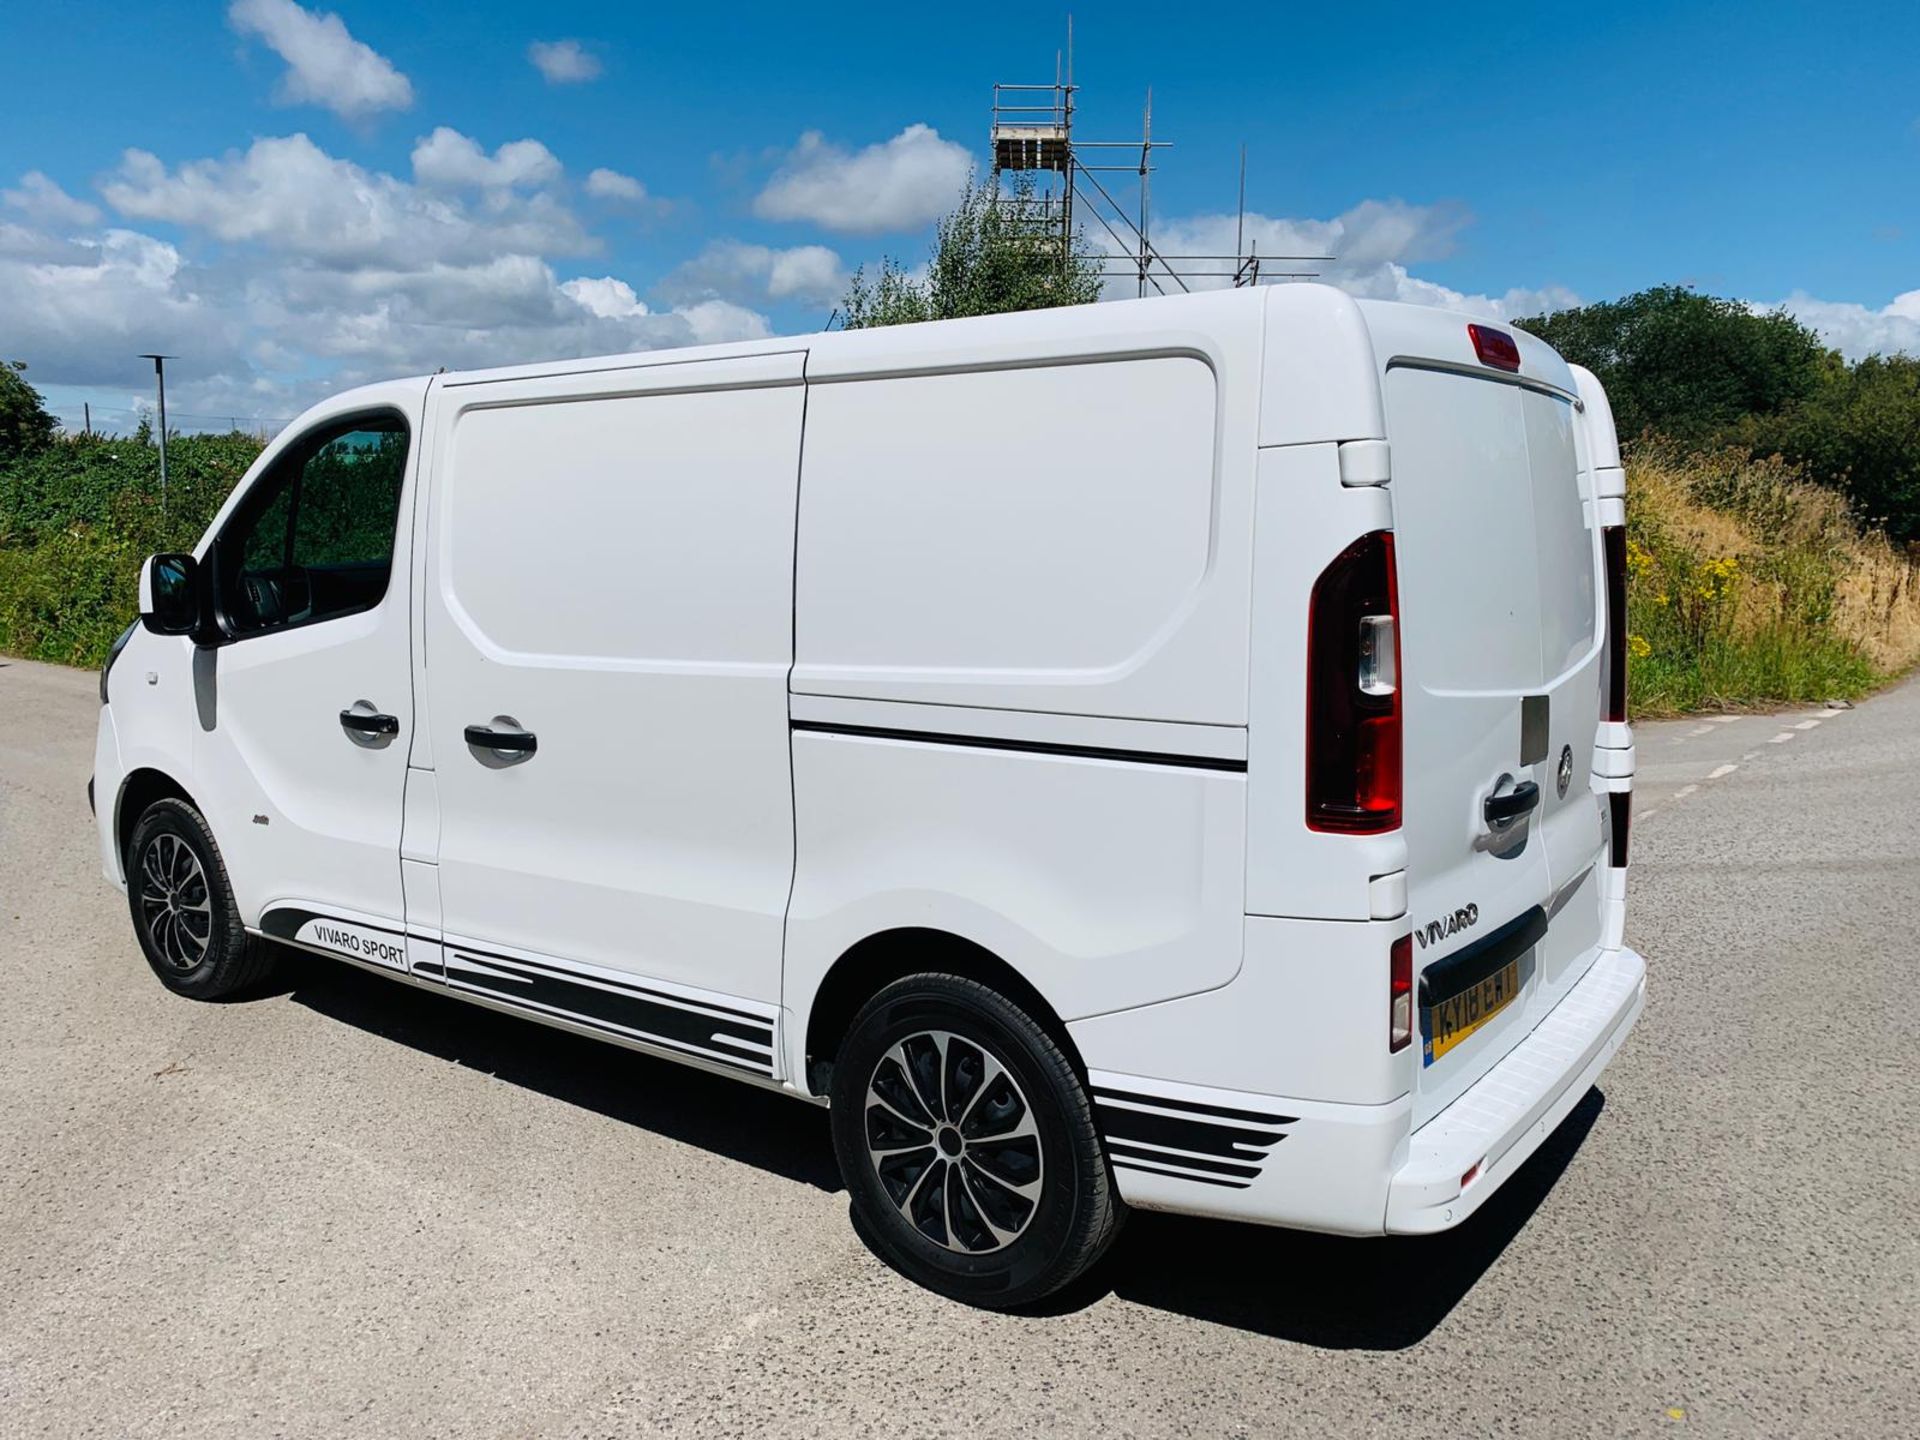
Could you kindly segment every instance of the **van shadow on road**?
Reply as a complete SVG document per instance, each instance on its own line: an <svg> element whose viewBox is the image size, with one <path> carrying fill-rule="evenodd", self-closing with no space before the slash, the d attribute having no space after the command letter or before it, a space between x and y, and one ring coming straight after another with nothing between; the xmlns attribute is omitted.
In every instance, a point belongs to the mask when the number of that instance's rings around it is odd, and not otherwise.
<svg viewBox="0 0 1920 1440"><path fill-rule="evenodd" d="M1395 1351L1416 1344L1440 1324L1527 1223L1570 1164L1606 1104L1597 1086L1502 1189L1459 1229L1429 1238L1350 1239L1147 1212L1134 1213L1111 1253L1089 1275L1027 1314L1038 1318L1078 1311L1109 1295L1152 1308L1319 1348ZM739 1083L381 979L346 966L289 951L279 992L320 1015L617 1121L830 1192L842 1190L824 1111Z"/></svg>
<svg viewBox="0 0 1920 1440"><path fill-rule="evenodd" d="M1438 1327L1525 1226L1570 1164L1607 1102L1595 1086L1508 1182L1459 1228L1435 1236L1355 1239L1136 1211L1111 1252L1090 1276L1091 1295L1074 1286L1053 1302L1056 1309L1078 1308L1105 1292L1146 1306L1315 1347L1342 1350L1400 1350L1416 1344Z"/></svg>
<svg viewBox="0 0 1920 1440"><path fill-rule="evenodd" d="M634 1127L830 1192L841 1190L825 1111L755 1087L370 975L346 965L286 950L278 989L296 1003L331 1019Z"/></svg>

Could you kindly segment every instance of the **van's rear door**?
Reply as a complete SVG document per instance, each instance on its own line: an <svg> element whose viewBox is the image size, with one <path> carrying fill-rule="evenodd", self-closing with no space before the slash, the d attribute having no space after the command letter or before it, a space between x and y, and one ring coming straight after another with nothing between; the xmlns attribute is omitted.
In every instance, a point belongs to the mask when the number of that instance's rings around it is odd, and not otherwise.
<svg viewBox="0 0 1920 1440"><path fill-rule="evenodd" d="M1592 872L1601 839L1599 806L1588 781L1599 701L1599 545L1582 492L1583 473L1571 374L1546 345L1516 334L1524 358L1518 374L1481 363L1462 317L1409 306L1365 306L1383 371L1400 601L1408 894L1414 935L1420 1057L1415 1123L1431 1118L1504 1055L1578 977L1599 940L1599 908Z"/></svg>

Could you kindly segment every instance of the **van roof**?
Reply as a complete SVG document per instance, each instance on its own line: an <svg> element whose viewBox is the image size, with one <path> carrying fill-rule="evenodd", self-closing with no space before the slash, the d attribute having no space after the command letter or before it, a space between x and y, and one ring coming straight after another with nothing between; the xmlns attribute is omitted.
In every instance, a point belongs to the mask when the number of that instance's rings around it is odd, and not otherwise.
<svg viewBox="0 0 1920 1440"><path fill-rule="evenodd" d="M875 367L901 374L919 368L940 369L974 360L990 363L1031 347L1044 349L1062 342L1137 335L1143 330L1209 332L1260 324L1262 315L1277 319L1282 310L1309 332L1344 311L1348 321L1365 315L1368 330L1378 327L1445 348L1420 351L1445 357L1458 348L1468 319L1511 327L1491 317L1392 302L1357 300L1339 288L1312 281L1226 289L866 329L808 332L741 342L655 349L440 373L440 383L458 385L769 355L807 353L809 376L857 373ZM1573 388L1560 358L1542 343L1525 336L1521 345L1553 371L1551 382ZM357 392L330 397L329 408Z"/></svg>

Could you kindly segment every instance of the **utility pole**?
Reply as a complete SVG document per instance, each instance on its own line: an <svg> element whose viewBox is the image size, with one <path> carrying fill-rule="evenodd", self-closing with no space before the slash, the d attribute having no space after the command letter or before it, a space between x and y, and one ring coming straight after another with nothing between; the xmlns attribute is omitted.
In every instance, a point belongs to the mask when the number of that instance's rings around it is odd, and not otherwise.
<svg viewBox="0 0 1920 1440"><path fill-rule="evenodd" d="M158 396L159 438L159 466L163 521L167 513L167 461L166 457L167 429L165 402L164 361L177 356L160 354L144 353L139 357L150 359L154 362Z"/></svg>
<svg viewBox="0 0 1920 1440"><path fill-rule="evenodd" d="M90 437L92 433L90 419L90 402L83 401L83 427L86 435Z"/></svg>

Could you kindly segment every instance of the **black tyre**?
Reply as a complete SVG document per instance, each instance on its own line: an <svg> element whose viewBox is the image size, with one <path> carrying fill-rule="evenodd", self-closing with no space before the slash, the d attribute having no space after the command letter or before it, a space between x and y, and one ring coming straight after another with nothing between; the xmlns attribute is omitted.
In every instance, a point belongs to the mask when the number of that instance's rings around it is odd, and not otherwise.
<svg viewBox="0 0 1920 1440"><path fill-rule="evenodd" d="M271 948L245 932L220 853L200 813L185 801L170 798L157 801L142 814L133 831L126 858L129 905L136 935L150 967L171 991L197 999L216 999L242 992L264 981L275 964Z"/></svg>
<svg viewBox="0 0 1920 1440"><path fill-rule="evenodd" d="M851 1195L856 1227L880 1257L911 1280L966 1303L1000 1310L1037 1301L1066 1285L1099 1259L1118 1231L1123 1212L1080 1079L1054 1039L1018 1006L985 985L949 975L909 976L883 989L856 1016L836 1060L831 1095L834 1142L842 1175Z"/></svg>

